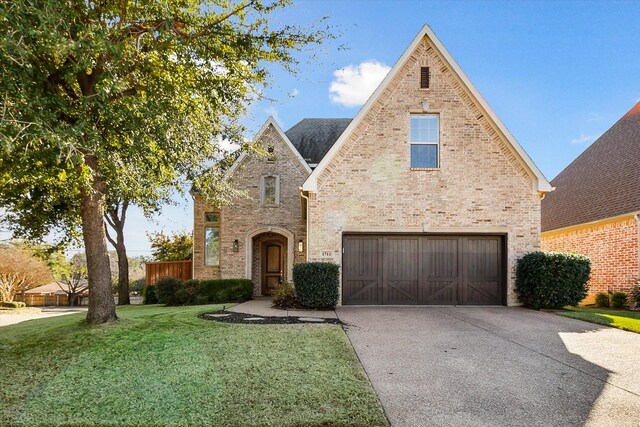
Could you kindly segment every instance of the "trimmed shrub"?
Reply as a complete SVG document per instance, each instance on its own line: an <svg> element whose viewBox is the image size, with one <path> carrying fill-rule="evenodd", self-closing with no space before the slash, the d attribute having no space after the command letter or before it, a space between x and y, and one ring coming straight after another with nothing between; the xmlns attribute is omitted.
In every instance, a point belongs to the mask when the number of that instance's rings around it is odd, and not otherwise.
<svg viewBox="0 0 640 427"><path fill-rule="evenodd" d="M296 297L295 290L292 284L287 282L277 284L272 293L272 301L275 307L283 309L293 308L297 306L297 301Z"/></svg>
<svg viewBox="0 0 640 427"><path fill-rule="evenodd" d="M1 301L0 303L0 307L9 308L22 308L26 306L27 305L23 302L15 301Z"/></svg>
<svg viewBox="0 0 640 427"><path fill-rule="evenodd" d="M630 304L632 308L636 308L640 307L640 280L638 280L632 288L630 292Z"/></svg>
<svg viewBox="0 0 640 427"><path fill-rule="evenodd" d="M142 292L143 300L143 304L157 304L158 302L154 284L149 286L145 287Z"/></svg>
<svg viewBox="0 0 640 427"><path fill-rule="evenodd" d="M622 292L614 292L611 296L611 307L615 309L623 308L626 304L627 299L628 295L626 293Z"/></svg>
<svg viewBox="0 0 640 427"><path fill-rule="evenodd" d="M601 292L595 295L595 303L596 307L609 307L610 305L610 299L609 294L604 292Z"/></svg>
<svg viewBox="0 0 640 427"><path fill-rule="evenodd" d="M170 305L179 305L176 301L176 294L183 285L182 281L176 278L170 277L162 277L156 282L155 287L158 302L163 304Z"/></svg>
<svg viewBox="0 0 640 427"><path fill-rule="evenodd" d="M198 294L207 298L207 303L243 302L251 299L253 295L253 284L251 280L245 279L223 279L219 280L212 280L200 281Z"/></svg>
<svg viewBox="0 0 640 427"><path fill-rule="evenodd" d="M587 296L587 284L590 274L590 260L585 256L571 253L545 252L531 252L518 260L516 276L516 290L519 294L519 300L526 305L535 309L546 308L558 309L567 306L574 306Z"/></svg>
<svg viewBox="0 0 640 427"><path fill-rule="evenodd" d="M297 298L301 305L306 308L325 309L332 309L336 306L339 296L339 265L334 263L322 262L309 262L294 265L293 270L293 279Z"/></svg>

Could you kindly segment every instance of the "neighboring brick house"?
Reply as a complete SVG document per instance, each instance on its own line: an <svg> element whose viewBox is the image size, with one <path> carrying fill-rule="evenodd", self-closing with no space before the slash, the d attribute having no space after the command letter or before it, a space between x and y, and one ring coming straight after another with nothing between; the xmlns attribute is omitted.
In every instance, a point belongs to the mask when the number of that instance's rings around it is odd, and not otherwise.
<svg viewBox="0 0 640 427"><path fill-rule="evenodd" d="M424 27L354 119L305 119L285 133L270 118L255 139L273 152L271 158L241 156L230 171L228 179L250 195L216 211L196 199L194 229L194 277L245 277L254 279L256 295L266 294L276 281L290 279L292 264L303 260L336 262L341 266L341 304L470 304L475 305L518 304L514 289L516 258L540 248L540 198L553 188L489 107L428 26ZM207 214L215 222L203 223Z"/></svg>
<svg viewBox="0 0 640 427"><path fill-rule="evenodd" d="M557 189L542 201L542 246L544 250L576 252L588 256L592 262L592 272L589 284L589 295L585 302L591 302L596 292L629 291L640 275L640 103L638 103L555 178L552 183Z"/></svg>

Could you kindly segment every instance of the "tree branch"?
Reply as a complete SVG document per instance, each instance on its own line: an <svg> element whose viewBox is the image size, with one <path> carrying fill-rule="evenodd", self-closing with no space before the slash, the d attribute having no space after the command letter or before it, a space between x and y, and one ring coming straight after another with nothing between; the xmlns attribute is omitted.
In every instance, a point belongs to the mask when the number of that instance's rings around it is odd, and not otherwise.
<svg viewBox="0 0 640 427"><path fill-rule="evenodd" d="M114 248L114 250L117 246L117 244L109 234L107 225L106 223L104 224L105 230L105 234L107 239Z"/></svg>

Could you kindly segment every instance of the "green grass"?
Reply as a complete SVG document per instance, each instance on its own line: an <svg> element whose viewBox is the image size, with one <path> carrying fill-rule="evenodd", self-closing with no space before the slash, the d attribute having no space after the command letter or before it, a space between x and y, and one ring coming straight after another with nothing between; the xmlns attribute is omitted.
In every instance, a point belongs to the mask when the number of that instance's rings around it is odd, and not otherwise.
<svg viewBox="0 0 640 427"><path fill-rule="evenodd" d="M602 325L609 326L628 331L640 333L640 312L636 311L619 310L603 308L575 308L571 307L564 311L558 312L558 314L568 317Z"/></svg>
<svg viewBox="0 0 640 427"><path fill-rule="evenodd" d="M378 400L342 329L334 325L235 325L202 320L196 317L199 313L217 310L220 306L176 307L145 306L118 308L119 321L109 325L89 326L83 322L83 314L28 321L20 324L0 328L0 426L373 426L388 425Z"/></svg>

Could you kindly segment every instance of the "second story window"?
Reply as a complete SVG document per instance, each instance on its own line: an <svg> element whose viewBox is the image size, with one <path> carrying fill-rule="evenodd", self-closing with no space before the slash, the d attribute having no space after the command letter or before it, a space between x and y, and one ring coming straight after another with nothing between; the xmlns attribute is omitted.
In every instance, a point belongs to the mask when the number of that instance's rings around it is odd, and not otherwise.
<svg viewBox="0 0 640 427"><path fill-rule="evenodd" d="M424 169L439 168L439 116L436 114L418 114L411 115L410 128L411 158L411 168Z"/></svg>
<svg viewBox="0 0 640 427"><path fill-rule="evenodd" d="M279 176L275 175L269 175L261 177L261 204L264 206L275 206L279 205Z"/></svg>

